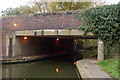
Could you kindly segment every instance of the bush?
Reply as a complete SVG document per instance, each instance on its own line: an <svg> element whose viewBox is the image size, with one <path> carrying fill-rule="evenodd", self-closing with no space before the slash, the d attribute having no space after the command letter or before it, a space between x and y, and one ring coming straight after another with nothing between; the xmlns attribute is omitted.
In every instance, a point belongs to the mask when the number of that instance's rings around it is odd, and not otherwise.
<svg viewBox="0 0 120 80"><path fill-rule="evenodd" d="M105 51L106 55L110 57L112 55L110 55L112 51L110 51L114 49L114 45L118 46L115 48L117 51L117 53L119 53L118 51L120 47L119 45L120 45L119 41L120 37L120 26L119 28L120 22L119 24L120 20L119 18L118 20L118 5L120 4L115 4L113 5L107 5L99 7L96 7L85 10L82 11L78 17L78 18L82 20L83 24L82 26L85 32L85 33L90 32L91 32L103 41L105 46Z"/></svg>

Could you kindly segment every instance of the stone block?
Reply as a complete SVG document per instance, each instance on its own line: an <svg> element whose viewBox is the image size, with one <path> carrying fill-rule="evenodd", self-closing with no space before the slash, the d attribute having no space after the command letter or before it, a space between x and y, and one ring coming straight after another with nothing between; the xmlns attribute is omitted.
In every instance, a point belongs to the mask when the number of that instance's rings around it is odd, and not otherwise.
<svg viewBox="0 0 120 80"><path fill-rule="evenodd" d="M44 30L43 35L58 35L57 30L51 29L46 29L48 30Z"/></svg>
<svg viewBox="0 0 120 80"><path fill-rule="evenodd" d="M70 30L70 35L83 35L84 33L84 31L78 30Z"/></svg>
<svg viewBox="0 0 120 80"><path fill-rule="evenodd" d="M59 35L68 35L66 36L70 35L70 30L64 29L60 29L62 30L58 30Z"/></svg>
<svg viewBox="0 0 120 80"><path fill-rule="evenodd" d="M16 36L29 36L34 35L34 30L30 30L26 31L16 31Z"/></svg>

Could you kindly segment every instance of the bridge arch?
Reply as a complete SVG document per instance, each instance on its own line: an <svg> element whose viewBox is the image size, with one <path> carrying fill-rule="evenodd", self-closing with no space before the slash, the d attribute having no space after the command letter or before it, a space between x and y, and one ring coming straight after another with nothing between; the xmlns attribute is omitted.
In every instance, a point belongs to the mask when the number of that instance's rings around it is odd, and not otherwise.
<svg viewBox="0 0 120 80"><path fill-rule="evenodd" d="M33 52L33 51L37 51L38 50L34 49L31 51L30 48L25 48L24 37L26 37L26 39L31 38L32 43L34 40L37 41L39 41L39 43L37 42L33 43L36 44L32 46L38 45L42 44L41 45L41 47L38 48L41 48L42 49L42 47L43 46L44 47L43 48L47 48L50 47L48 48L53 49L51 50L56 49L56 46L53 46L54 44L55 41L56 43L57 38L63 40L63 42L59 44L63 44L67 43L67 46L72 46L70 47L65 47L61 46L63 47L62 49L70 51L74 51L75 50L75 46L78 45L73 41L76 39L97 39L97 37L91 33L90 32L88 33L83 37L84 31L82 31L75 29L70 30L68 29L47 29L43 30L28 30L20 31L16 31L14 37L13 35L10 39L12 38L12 47L13 45L12 50L12 56L22 56L24 54L25 57L25 54L30 54L30 51ZM98 54L98 60L102 60L103 58L104 57L100 57L104 55ZM98 51L103 48L100 48L104 46L102 44L101 46L98 42ZM48 39L49 41L49 44L48 42L47 40L47 44L46 44L45 40ZM36 52L34 53L31 53L31 55L32 55L36 53L38 52ZM46 47L44 46L42 45L45 45L49 46L48 47ZM52 46L50 45L49 45L50 42L52 45ZM21 40L23 40L22 44L21 41ZM43 51L41 50L41 54L42 52ZM28 45L31 46L33 45ZM36 40L34 39L36 38ZM37 47L39 46L35 46ZM22 54L21 52L22 50ZM40 42L41 40L41 43ZM23 49L24 48L24 51ZM49 51L48 49L46 51L48 50ZM26 50L28 51L25 51Z"/></svg>
<svg viewBox="0 0 120 80"><path fill-rule="evenodd" d="M8 56L8 52L12 51L12 55L14 56L15 52L15 44L18 36L28 36L35 37L33 36L52 37L57 37L78 38L85 38L83 39L92 38L97 38L96 36L91 33L87 33L87 35L83 37L84 31L76 30L74 29L77 28L82 24L81 20L78 19L77 16L79 14L80 10L71 10L73 11L57 12L56 13L56 14L53 12L43 14L39 14L34 16L15 16L3 17L2 22L2 47L3 47L2 51L2 55L4 56ZM104 58L103 47L103 43L102 45L100 40L98 43L98 60L103 60ZM14 24L15 22L17 26L15 27L14 28ZM9 43L11 39L12 44L10 45ZM10 46L12 46L11 50L10 51Z"/></svg>

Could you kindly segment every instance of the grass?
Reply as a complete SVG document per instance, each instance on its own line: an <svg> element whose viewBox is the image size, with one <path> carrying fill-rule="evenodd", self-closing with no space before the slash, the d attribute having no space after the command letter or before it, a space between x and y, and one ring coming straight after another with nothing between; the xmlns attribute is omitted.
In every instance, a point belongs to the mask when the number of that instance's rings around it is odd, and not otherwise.
<svg viewBox="0 0 120 80"><path fill-rule="evenodd" d="M116 58L118 57L107 60L102 61L97 63L98 65L102 66L102 70L104 70L110 74L113 78L118 78L120 80L120 78L118 76L119 71L118 66L118 58Z"/></svg>

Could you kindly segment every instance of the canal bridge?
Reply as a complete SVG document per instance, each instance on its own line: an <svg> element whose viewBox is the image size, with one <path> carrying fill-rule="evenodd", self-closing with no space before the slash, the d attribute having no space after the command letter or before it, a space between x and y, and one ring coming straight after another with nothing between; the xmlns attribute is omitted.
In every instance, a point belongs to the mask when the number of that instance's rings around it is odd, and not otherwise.
<svg viewBox="0 0 120 80"><path fill-rule="evenodd" d="M97 37L91 33L89 32L84 36L83 37L84 31L78 29L82 24L81 20L80 20L77 18L80 12L80 10L72 10L70 11L61 11L55 12L43 13L31 15L27 15L11 16L3 17L2 20L2 56L11 56L15 57L18 56L22 56L35 55L41 53L45 53L51 51L61 51L59 50L68 51L72 51L76 50L77 39L97 39ZM98 43L98 60L102 60L104 59L103 48L103 44ZM98 41L100 41L99 39Z"/></svg>

